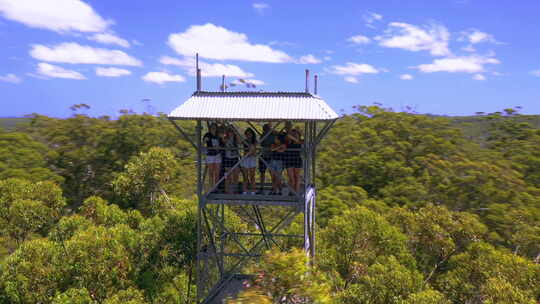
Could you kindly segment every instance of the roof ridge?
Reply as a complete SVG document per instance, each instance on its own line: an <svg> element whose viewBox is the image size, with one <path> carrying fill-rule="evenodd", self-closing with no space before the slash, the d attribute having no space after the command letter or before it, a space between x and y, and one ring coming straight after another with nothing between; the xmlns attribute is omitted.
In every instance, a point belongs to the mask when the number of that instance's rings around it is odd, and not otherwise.
<svg viewBox="0 0 540 304"><path fill-rule="evenodd" d="M182 119L209 120L213 119L238 120L267 121L289 120L296 121L320 121L333 120L339 117L325 101L319 96L304 92L215 92L197 91L185 102L176 108L169 114L169 118L174 119Z"/></svg>
<svg viewBox="0 0 540 304"><path fill-rule="evenodd" d="M220 92L222 91L195 91L191 96L292 96L299 97L297 96L317 98L320 99L319 97L311 94L312 93L301 92L297 92L275 91L271 92L267 91L262 92L246 91Z"/></svg>

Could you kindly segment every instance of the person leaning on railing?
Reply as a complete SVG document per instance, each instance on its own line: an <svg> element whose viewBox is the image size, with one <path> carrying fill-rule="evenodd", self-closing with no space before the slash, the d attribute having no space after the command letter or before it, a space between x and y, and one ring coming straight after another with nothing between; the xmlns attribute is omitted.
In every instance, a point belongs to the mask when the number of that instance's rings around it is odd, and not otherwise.
<svg viewBox="0 0 540 304"><path fill-rule="evenodd" d="M283 161L285 156L286 146L284 141L285 137L281 135L276 132L273 137L275 142L271 146L271 153L270 168L272 180L272 195L281 195L282 181Z"/></svg>
<svg viewBox="0 0 540 304"><path fill-rule="evenodd" d="M270 164L271 160L271 146L274 142L274 134L272 134L272 128L271 124L267 123L268 124L263 125L263 133L261 137L260 144L262 152L258 162L258 167L260 175L260 187L259 194L265 194L264 191L265 176L266 174L267 168Z"/></svg>
<svg viewBox="0 0 540 304"><path fill-rule="evenodd" d="M296 128L292 128L288 133L285 139L285 143L287 147L286 157L285 160L284 165L287 171L289 183L290 188L294 190L298 194L300 190L300 172L303 166L301 155L301 151L303 140L301 137L301 133ZM293 195L292 191L290 194Z"/></svg>
<svg viewBox="0 0 540 304"><path fill-rule="evenodd" d="M244 151L244 157L241 164L243 176L243 194L255 194L256 189L255 176L255 172L257 164L256 157L256 150L257 140L255 132L251 128L247 128L244 133L245 139L243 143Z"/></svg>
<svg viewBox="0 0 540 304"><path fill-rule="evenodd" d="M240 140L239 136L235 132L235 131L232 127L228 127L226 131L224 140L225 152L224 151L223 165L226 171L225 190L227 194L232 194L236 192L238 184L239 170L238 166L234 166L239 162L240 158L238 144Z"/></svg>
<svg viewBox="0 0 540 304"><path fill-rule="evenodd" d="M209 169L209 183L211 188L217 183L219 179L219 175L221 167L222 160L221 153L219 149L223 147L223 143L222 139L218 135L218 127L216 123L212 123L209 127L209 131L203 137L203 142L206 149L206 162Z"/></svg>

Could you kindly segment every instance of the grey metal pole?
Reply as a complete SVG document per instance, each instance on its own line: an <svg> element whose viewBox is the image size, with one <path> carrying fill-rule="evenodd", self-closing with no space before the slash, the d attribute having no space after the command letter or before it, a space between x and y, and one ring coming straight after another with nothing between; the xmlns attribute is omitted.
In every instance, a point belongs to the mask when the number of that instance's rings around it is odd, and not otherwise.
<svg viewBox="0 0 540 304"><path fill-rule="evenodd" d="M314 95L317 95L318 93L318 75L315 75L314 78Z"/></svg>
<svg viewBox="0 0 540 304"><path fill-rule="evenodd" d="M305 71L306 76L305 83L305 93L309 93L309 71L307 68Z"/></svg>
<svg viewBox="0 0 540 304"><path fill-rule="evenodd" d="M316 172L316 154L317 144L315 140L316 133L317 127L317 123L315 122L313 122L312 131L312 138L313 136L312 145L312 184L313 186L315 182Z"/></svg>
<svg viewBox="0 0 540 304"><path fill-rule="evenodd" d="M306 193L306 192L308 188L308 183L309 163L310 156L309 147L310 143L309 142L309 124L307 121L304 126L304 144L303 148L304 152L304 173L303 171L304 179L304 197Z"/></svg>
<svg viewBox="0 0 540 304"><path fill-rule="evenodd" d="M202 193L202 189L203 189L201 172L202 170L202 157L201 153L202 143L201 133L202 127L201 121L199 120L196 127L197 145L197 188L198 206L197 219L197 249L196 262L197 284L197 303L199 303L203 295L202 284L203 286L202 278L201 255L202 243L201 239L202 235L202 206L203 202Z"/></svg>
<svg viewBox="0 0 540 304"><path fill-rule="evenodd" d="M221 90L223 92L225 92L225 75L222 75Z"/></svg>
<svg viewBox="0 0 540 304"><path fill-rule="evenodd" d="M199 67L197 70L197 92L201 91L202 89L201 73L201 69Z"/></svg>
<svg viewBox="0 0 540 304"><path fill-rule="evenodd" d="M200 54L196 53L196 90L197 92L201 91L201 81L200 77L199 60L199 55Z"/></svg>
<svg viewBox="0 0 540 304"><path fill-rule="evenodd" d="M316 246L315 248L315 243L316 237L315 239L316 227L316 196L317 198L316 191L315 192L312 205L311 223L312 227L312 238L310 246L311 250L311 265L314 265L315 257L315 252Z"/></svg>

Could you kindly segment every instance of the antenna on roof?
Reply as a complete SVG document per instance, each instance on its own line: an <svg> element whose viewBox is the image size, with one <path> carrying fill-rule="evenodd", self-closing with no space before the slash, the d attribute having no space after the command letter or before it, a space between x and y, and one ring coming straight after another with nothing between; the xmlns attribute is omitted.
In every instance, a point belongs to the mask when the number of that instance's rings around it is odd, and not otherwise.
<svg viewBox="0 0 540 304"><path fill-rule="evenodd" d="M225 87L226 89L225 82L225 75L222 75L222 80L221 87L220 87L222 92L225 92Z"/></svg>
<svg viewBox="0 0 540 304"><path fill-rule="evenodd" d="M314 95L317 95L318 87L318 75L314 75Z"/></svg>
<svg viewBox="0 0 540 304"><path fill-rule="evenodd" d="M199 55L200 54L196 53L196 91L201 91L201 70L199 67Z"/></svg>
<svg viewBox="0 0 540 304"><path fill-rule="evenodd" d="M305 93L309 93L309 71L307 68L305 71L306 76L305 83Z"/></svg>

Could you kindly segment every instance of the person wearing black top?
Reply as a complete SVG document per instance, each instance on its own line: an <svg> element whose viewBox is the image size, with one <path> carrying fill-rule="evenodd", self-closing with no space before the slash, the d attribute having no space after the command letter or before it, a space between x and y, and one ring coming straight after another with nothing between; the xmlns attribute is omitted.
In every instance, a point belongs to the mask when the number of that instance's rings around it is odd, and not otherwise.
<svg viewBox="0 0 540 304"><path fill-rule="evenodd" d="M278 134L274 134L274 142L271 146L271 154L270 159L271 157L270 165L272 181L272 193L277 195L281 194L282 180L283 162L286 150L286 146L284 142L284 138Z"/></svg>
<svg viewBox="0 0 540 304"><path fill-rule="evenodd" d="M255 194L256 182L255 183L256 158L256 150L257 140L256 135L253 129L247 128L244 133L245 139L243 143L244 151L244 157L241 164L243 176L243 194Z"/></svg>
<svg viewBox="0 0 540 304"><path fill-rule="evenodd" d="M301 154L301 150L303 142L300 132L296 129L293 129L288 132L285 141L287 148L287 156L285 160L285 169L286 167L290 188L292 189L298 194L300 190L300 171L303 166L302 161Z"/></svg>
<svg viewBox="0 0 540 304"><path fill-rule="evenodd" d="M239 170L239 166L234 167L239 161L239 151L238 144L240 141L239 137L231 127L229 127L225 134L224 144L225 148L223 160L223 165L226 171L225 190L227 194L232 194L236 191L238 184Z"/></svg>
<svg viewBox="0 0 540 304"><path fill-rule="evenodd" d="M217 123L212 123L209 127L209 131L203 137L203 142L206 148L206 162L209 169L209 177L210 189L219 181L219 173L221 168L222 158L220 149L223 147L223 143L222 139L218 136L217 131Z"/></svg>
<svg viewBox="0 0 540 304"><path fill-rule="evenodd" d="M265 179L267 168L270 164L271 160L270 156L271 154L271 145L274 144L274 134L272 134L272 127L270 123L268 123L263 125L263 135L261 136L260 147L261 145L262 154L258 161L258 167L260 175L260 189L259 194L263 194Z"/></svg>

